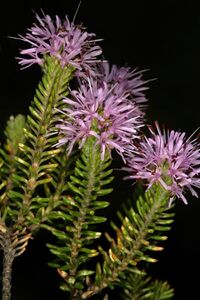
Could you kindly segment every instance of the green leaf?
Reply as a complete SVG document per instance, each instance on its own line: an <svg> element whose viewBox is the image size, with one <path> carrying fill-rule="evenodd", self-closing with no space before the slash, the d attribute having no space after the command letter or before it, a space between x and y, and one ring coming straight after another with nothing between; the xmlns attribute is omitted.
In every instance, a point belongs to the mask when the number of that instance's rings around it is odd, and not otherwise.
<svg viewBox="0 0 200 300"><path fill-rule="evenodd" d="M23 199L23 194L20 193L16 191L11 190L10 192L9 190L9 196L12 198L14 198L19 199L17 198Z"/></svg>
<svg viewBox="0 0 200 300"><path fill-rule="evenodd" d="M97 250L93 249L86 248L82 247L80 250L80 254L82 251L82 253L86 253L87 255L87 257L94 257L98 255L99 253Z"/></svg>
<svg viewBox="0 0 200 300"><path fill-rule="evenodd" d="M73 221L73 219L69 214L59 211L53 211L48 214L49 219L59 219Z"/></svg>
<svg viewBox="0 0 200 300"><path fill-rule="evenodd" d="M106 218L104 217L92 215L91 217L91 214L88 218L87 223L90 224L95 224L102 223L106 221Z"/></svg>
<svg viewBox="0 0 200 300"><path fill-rule="evenodd" d="M19 157L15 157L15 160L21 164L22 164L29 168L30 164L29 166L29 163L28 163L23 159Z"/></svg>
<svg viewBox="0 0 200 300"><path fill-rule="evenodd" d="M16 174L13 174L13 178L18 181L23 183L27 184L28 180L25 178Z"/></svg>
<svg viewBox="0 0 200 300"><path fill-rule="evenodd" d="M84 289L84 285L79 282L76 282L74 286L76 289L83 290Z"/></svg>
<svg viewBox="0 0 200 300"><path fill-rule="evenodd" d="M99 285L101 281L102 277L102 271L100 263L97 263L96 265L95 280L96 285Z"/></svg>
<svg viewBox="0 0 200 300"><path fill-rule="evenodd" d="M78 271L76 276L77 278L86 276L94 274L94 271L90 270L82 270Z"/></svg>
<svg viewBox="0 0 200 300"><path fill-rule="evenodd" d="M69 197L65 197L64 196L63 201L65 204L66 205L68 205L78 207L78 205L74 199L68 196Z"/></svg>
<svg viewBox="0 0 200 300"><path fill-rule="evenodd" d="M104 196L110 194L113 190L113 188L110 188L106 189L102 189L96 192L97 196Z"/></svg>
<svg viewBox="0 0 200 300"><path fill-rule="evenodd" d="M101 236L101 232L87 231L89 230L85 231L84 232L84 238L87 239L96 239L100 237Z"/></svg>
<svg viewBox="0 0 200 300"><path fill-rule="evenodd" d="M94 201L90 204L92 205L97 209L102 209L107 207L111 204L109 202L105 201Z"/></svg>
<svg viewBox="0 0 200 300"><path fill-rule="evenodd" d="M78 194L82 196L82 192L80 191L80 187L78 188L73 184L69 182L68 185L71 190L76 194Z"/></svg>

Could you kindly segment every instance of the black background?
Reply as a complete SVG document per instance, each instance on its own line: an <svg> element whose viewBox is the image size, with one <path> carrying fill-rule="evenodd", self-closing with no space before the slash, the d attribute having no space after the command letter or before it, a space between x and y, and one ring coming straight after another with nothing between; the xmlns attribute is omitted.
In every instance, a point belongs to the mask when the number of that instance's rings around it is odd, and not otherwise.
<svg viewBox="0 0 200 300"><path fill-rule="evenodd" d="M157 120L162 124L171 129L186 131L189 136L199 125L199 119L200 97L199 93L200 79L200 6L197 1L178 1L173 0L165 1L134 1L102 1L83 0L76 18L76 23L82 22L89 32L95 32L99 38L104 38L102 45L105 57L111 62L121 66L126 65L132 68L149 69L145 74L145 79L157 78L148 84L150 88L148 92L149 106L147 113L149 123ZM57 14L62 18L67 14L72 21L79 0L58 1L51 2L47 1L5 1L0 13L0 128L2 133L6 121L11 114L28 113L28 105L33 97L35 88L40 78L40 72L39 67L35 66L22 71L14 58L18 55L18 49L24 45L19 41L7 37L15 36L19 33L23 34L35 19L33 11L40 12L40 8L52 16ZM159 254L159 263L152 268L153 275L169 281L176 291L175 300L199 300L199 281L198 274L200 267L200 203L198 199L188 196L188 206L184 205L181 201L177 201L175 222L163 253ZM57 289L58 282L57 273L47 267L48 251L45 247L44 236L42 232L37 239L31 242L26 253L14 262L13 281L13 300L43 300L59 300L66 299L66 295ZM123 197L126 193L126 186L122 183L122 190L117 202L123 201Z"/></svg>

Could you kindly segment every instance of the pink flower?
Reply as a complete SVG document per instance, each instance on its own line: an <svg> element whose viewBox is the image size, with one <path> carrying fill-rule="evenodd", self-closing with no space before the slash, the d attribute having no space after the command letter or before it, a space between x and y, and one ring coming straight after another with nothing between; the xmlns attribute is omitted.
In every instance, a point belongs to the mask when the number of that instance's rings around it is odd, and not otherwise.
<svg viewBox="0 0 200 300"><path fill-rule="evenodd" d="M132 148L132 152L129 151L126 159L128 167L124 168L131 173L127 178L142 179L147 180L149 188L154 182L159 182L164 188L170 192L171 196L170 203L175 196L182 199L184 203L188 204L184 194L188 189L194 196L199 197L193 187L200 188L200 150L196 140L186 139L185 134L180 132L160 130L158 124L156 124L156 133L150 128L150 137L144 137L137 147Z"/></svg>
<svg viewBox="0 0 200 300"><path fill-rule="evenodd" d="M54 56L61 62L62 66L71 65L80 72L83 70L90 73L91 68L97 60L97 56L101 55L101 48L95 44L95 34L84 31L80 26L76 26L72 23L70 23L67 15L62 23L57 15L54 22L49 15L43 15L43 17L36 16L37 22L29 29L25 36L19 35L19 39L29 44L29 48L19 51L22 57L18 58L20 66L28 67L35 63L41 65L42 65L46 54Z"/></svg>
<svg viewBox="0 0 200 300"><path fill-rule="evenodd" d="M97 78L99 78L99 83L106 82L112 91L113 94L117 94L118 96L122 96L126 93L126 97L132 101L137 105L138 109L138 113L144 114L143 111L146 106L145 104L148 100L143 92L149 88L145 85L148 81L143 80L142 75L142 70L141 72L136 69L132 70L128 67L117 67L116 65L110 66L108 62L103 62L97 66Z"/></svg>
<svg viewBox="0 0 200 300"><path fill-rule="evenodd" d="M71 91L71 97L63 99L66 106L62 112L65 117L60 122L57 126L61 137L57 145L58 146L66 143L68 146L68 153L70 153L75 143L79 144L80 149L83 145L87 137L92 136L96 137L96 145L99 145L101 150L101 158L104 159L106 149L110 151L114 149L124 158L123 154L127 145L131 143L133 139L137 138L138 134L138 130L142 125L142 117L136 113L137 109L135 103L127 101L126 95L121 96L113 95L107 83L104 81L100 88L95 80L89 79L87 83L81 84L78 91Z"/></svg>

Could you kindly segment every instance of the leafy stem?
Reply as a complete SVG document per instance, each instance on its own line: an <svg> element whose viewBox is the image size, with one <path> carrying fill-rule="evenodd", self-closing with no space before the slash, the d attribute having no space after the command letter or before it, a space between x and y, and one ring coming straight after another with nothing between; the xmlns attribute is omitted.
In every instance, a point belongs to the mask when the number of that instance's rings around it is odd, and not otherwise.
<svg viewBox="0 0 200 300"><path fill-rule="evenodd" d="M171 229L166 225L171 223L172 214L168 214L167 204L169 200L169 194L160 186L155 186L145 193L144 197L140 196L136 203L137 211L135 212L132 208L126 211L126 215L124 218L120 213L119 215L122 222L121 228L119 228L114 224L112 225L117 235L117 242L107 234L107 238L111 243L111 247L108 252L108 255L103 249L99 248L104 257L104 263L102 269L99 264L97 265L95 283L89 286L88 290L82 294L82 299L86 299L98 293L105 288L118 284L120 285L120 279L123 273L125 275L127 270L128 271L131 267L133 271L139 261L144 260L150 262L155 262L155 259L145 254L146 250L158 251L163 249L157 246L157 241L166 239L165 236L156 235L155 232L161 232Z"/></svg>
<svg viewBox="0 0 200 300"><path fill-rule="evenodd" d="M4 255L3 286L3 294L6 300L10 299L11 274L12 264L15 257L21 255L25 250L29 240L35 228L32 224L34 224L36 219L41 218L40 212L44 202L42 201L44 197L39 197L40 190L35 190L39 185L43 185L51 181L51 172L56 166L56 164L51 164L51 160L60 150L56 149L52 149L52 145L56 143L57 138L51 136L52 130L55 131L55 127L60 115L56 109L63 106L63 96L67 95L69 82L73 75L73 69L69 66L63 68L58 60L53 57L47 56L43 68L44 73L42 80L39 84L34 98L29 109L30 113L27 118L27 122L26 127L21 125L20 138L16 139L17 127L20 122L17 123L17 116L12 124L16 130L9 129L9 138L12 142L7 145L7 152L4 156L5 160L5 174L7 174L6 186L4 185L6 190L3 197L7 204L3 209L3 217L1 221L1 227L3 231L0 236L1 240L1 245ZM24 134L22 134L22 129L24 129ZM13 150L15 155L13 157Z"/></svg>
<svg viewBox="0 0 200 300"><path fill-rule="evenodd" d="M0 201L1 203L0 211L2 216L6 217L6 209L9 203L9 191L13 189L14 180L13 179L14 174L16 174L17 170L17 163L14 158L19 154L19 149L18 144L24 142L25 137L23 131L26 126L25 116L21 115L17 115L16 117L11 116L7 122L7 125L5 130L6 142L4 148L0 149L0 153L2 162L1 170L0 171L0 175L2 182L0 189L3 189L3 192L1 191Z"/></svg>
<svg viewBox="0 0 200 300"><path fill-rule="evenodd" d="M67 184L69 180L70 173L72 172L71 168L71 164L75 161L73 156L69 157L67 154L66 147L61 147L58 155L52 158L52 163L58 165L51 174L52 179L51 181L51 185L48 184L44 186L45 190L46 197L46 201L43 201L44 208L41 204L40 210L42 210L41 217L35 222L31 225L31 231L34 231L38 229L45 223L52 219L57 218L57 214L54 210L63 204L63 198L68 188Z"/></svg>
<svg viewBox="0 0 200 300"><path fill-rule="evenodd" d="M30 114L27 119L28 127L25 131L28 144L19 144L20 148L26 156L24 159L17 157L16 160L21 166L22 171L26 175L16 176L16 180L21 182L23 193L21 193L20 209L18 215L18 225L22 225L25 221L31 209L32 199L36 190L37 186L47 183L51 181L51 176L49 176L49 171L53 170L56 166L56 164L45 163L60 151L58 150L51 150L51 146L55 143L56 139L48 135L54 127L56 122L58 119L58 112L54 109L62 105L62 99L68 92L68 83L72 76L73 69L69 67L63 68L55 58L47 57L46 60L46 64L44 67L44 74L41 82L38 87L35 97L30 108Z"/></svg>
<svg viewBox="0 0 200 300"><path fill-rule="evenodd" d="M88 164L88 172L87 181L82 196L84 200L80 205L79 210L79 214L77 218L73 223L73 226L75 229L73 233L71 248L71 259L69 265L69 277L76 277L77 273L78 266L78 262L77 257L79 256L79 252L81 245L79 242L82 237L84 224L85 224L88 212L90 209L90 204L93 199L94 201L94 193L97 173L99 169L99 162L101 163L98 147L94 147L94 142L92 138L88 143L88 155L89 159ZM76 299L78 290L74 289L72 292L72 299Z"/></svg>
<svg viewBox="0 0 200 300"><path fill-rule="evenodd" d="M45 226L47 228L60 240L61 245L52 245L48 244L51 252L59 258L54 265L52 262L51 265L57 268L61 276L65 282L62 286L62 289L70 291L73 300L78 297L80 289L84 287L85 276L94 273L91 270L83 269L83 264L86 265L87 261L98 254L98 251L92 246L88 247L93 241L101 236L100 232L96 231L96 225L105 221L106 218L97 215L96 210L104 208L110 204L106 201L98 201L97 197L106 195L113 190L110 188L104 188L113 180L113 176L110 176L112 169L108 169L111 162L110 154L106 153L104 161L101 160L101 153L99 145L97 145L95 137L89 137L82 148L80 158L76 160L75 169L74 174L70 176L70 181L68 182L68 186L70 193L67 197L63 197L63 204L60 210L57 211L57 217L63 219L64 223L63 225L60 224L64 230L57 228Z"/></svg>

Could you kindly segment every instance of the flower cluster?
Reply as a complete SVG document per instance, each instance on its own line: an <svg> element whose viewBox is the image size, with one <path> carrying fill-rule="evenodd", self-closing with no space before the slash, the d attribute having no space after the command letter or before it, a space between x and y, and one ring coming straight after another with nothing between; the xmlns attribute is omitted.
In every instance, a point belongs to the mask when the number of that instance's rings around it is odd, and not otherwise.
<svg viewBox="0 0 200 300"><path fill-rule="evenodd" d="M59 136L58 147L66 143L69 155L76 143L81 148L89 136L94 136L101 150L101 159L104 159L106 148L109 152L114 148L127 164L126 170L131 172L128 178L145 179L148 183L149 188L154 182L159 182L171 195L171 200L176 196L187 203L184 193L189 189L194 196L198 196L193 187L200 187L200 153L195 140L185 139L185 133L170 131L161 131L156 124L156 131L150 130L151 136L140 139L137 148L133 141L139 138L139 130L144 124L144 109L147 101L144 92L148 87L142 77L142 72L125 67L118 68L116 65L110 66L108 62L96 60L101 53L101 48L95 44L95 34L84 31L82 27L70 23L67 17L62 23L57 15L54 22L49 15L36 16L38 23L33 25L25 36L19 36L20 39L28 43L30 47L19 52L23 57L19 58L19 64L24 68L36 63L42 65L44 61L44 55L50 55L56 57L63 67L69 65L75 68L79 81L79 89L70 91L69 97L64 99L65 107L61 112L64 118L57 125Z"/></svg>
<svg viewBox="0 0 200 300"><path fill-rule="evenodd" d="M193 187L200 188L200 152L196 140L186 139L185 133L170 131L161 131L158 125L156 123L156 132L150 129L151 137L145 137L140 142L137 148L133 149L133 153L128 155L127 160L128 168L126 168L131 174L128 178L143 179L147 181L149 187L155 182L159 182L163 187L165 189L171 193L171 202L175 196L182 199L184 203L188 203L184 195L188 189L194 196L198 196Z"/></svg>
<svg viewBox="0 0 200 300"><path fill-rule="evenodd" d="M90 73L91 68L97 59L96 57L102 53L101 48L95 44L95 34L86 32L79 27L70 22L67 15L62 23L57 15L54 22L49 15L44 15L41 19L37 14L36 16L38 24L34 24L28 31L25 36L19 35L19 38L23 41L27 42L30 46L28 49L21 50L20 54L23 56L19 58L19 64L24 67L28 67L34 64L42 65L43 61L44 55L48 54L54 56L60 60L62 66L70 65L79 71L83 70Z"/></svg>
<svg viewBox="0 0 200 300"><path fill-rule="evenodd" d="M108 62L104 62L97 65L97 78L99 78L99 84L106 82L112 91L113 94L120 96L126 94L127 98L134 102L138 108L138 113L142 114L144 115L143 111L145 107L144 103L148 100L143 92L149 88L145 84L149 81L144 81L142 77L143 72L136 69L132 70L128 67L118 67L115 65L110 66Z"/></svg>
<svg viewBox="0 0 200 300"><path fill-rule="evenodd" d="M103 81L100 88L98 82L90 78L87 83L81 84L78 91L75 90L71 91L71 98L67 98L64 100L66 107L62 111L66 116L57 127L59 128L60 133L62 136L59 141L58 145L62 145L66 143L68 146L68 153L70 153L75 143L79 142L79 148L81 148L89 136L94 136L97 140L96 144L99 144L101 149L101 158L104 159L105 151L106 149L110 150L114 148L123 158L123 154L127 145L131 143L138 135L138 130L142 125L142 119L140 115L136 113L137 107L134 102L129 102L126 95L114 95L105 81Z"/></svg>

